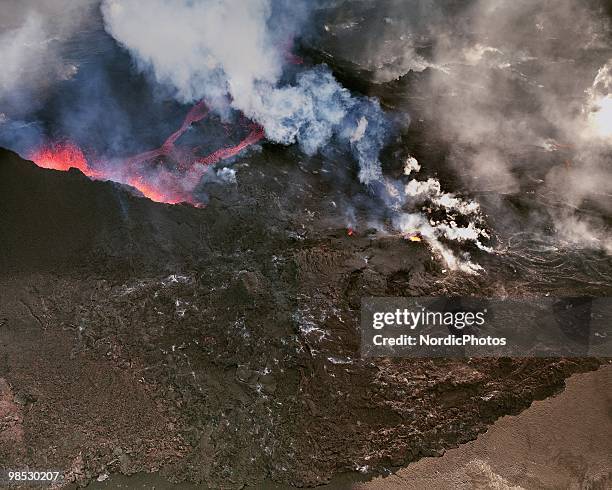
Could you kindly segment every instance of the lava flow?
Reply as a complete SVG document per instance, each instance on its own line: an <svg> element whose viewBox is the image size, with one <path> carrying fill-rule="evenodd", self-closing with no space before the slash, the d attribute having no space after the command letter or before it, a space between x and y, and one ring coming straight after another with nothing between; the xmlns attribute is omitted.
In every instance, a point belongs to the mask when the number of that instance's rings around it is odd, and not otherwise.
<svg viewBox="0 0 612 490"><path fill-rule="evenodd" d="M39 167L63 171L67 171L71 168L75 168L81 171L82 173L91 178L99 178L97 172L90 168L84 154L79 147L68 141L64 141L51 144L45 147L40 148L28 155L28 158L38 165Z"/></svg>
<svg viewBox="0 0 612 490"><path fill-rule="evenodd" d="M193 192L209 167L220 161L235 156L248 147L263 139L265 135L262 127L253 123L249 124L250 133L236 145L219 149L204 157L195 155L195 150L177 147L176 142L194 123L202 120L209 113L205 102L199 102L189 111L179 129L172 133L159 148L141 153L121 160L120 165L109 165L102 162L93 169L89 164L82 150L72 142L67 141L52 143L28 154L28 158L40 167L64 171L75 168L92 179L109 180L126 184L133 187L146 197L154 201L175 204L183 202L198 206L199 202L193 196ZM162 157L175 163L175 168L170 169L162 165L156 165L156 161Z"/></svg>
<svg viewBox="0 0 612 490"><path fill-rule="evenodd" d="M208 109L205 103L201 101L192 108L188 113L179 129L170 135L163 144L159 148L136 155L127 159L128 165L135 165L143 162L150 161L163 156L172 158L176 156L177 151L175 145L176 141L187 131L192 124L201 120L208 114Z"/></svg>

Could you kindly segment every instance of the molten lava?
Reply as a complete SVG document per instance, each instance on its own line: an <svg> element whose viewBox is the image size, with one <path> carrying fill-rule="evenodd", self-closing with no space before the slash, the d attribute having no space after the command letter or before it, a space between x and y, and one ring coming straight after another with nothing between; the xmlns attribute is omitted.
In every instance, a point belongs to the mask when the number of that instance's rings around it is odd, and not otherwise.
<svg viewBox="0 0 612 490"><path fill-rule="evenodd" d="M163 156L171 158L177 156L178 152L175 146L176 141L189 129L192 124L201 120L207 115L208 109L205 103L201 101L190 110L186 116L181 126L177 131L173 132L159 148L136 155L127 159L128 165L133 165L152 160Z"/></svg>
<svg viewBox="0 0 612 490"><path fill-rule="evenodd" d="M180 127L167 138L161 147L124 159L117 169L104 163L91 168L83 152L74 143L67 141L54 143L36 150L27 156L40 167L64 171L74 168L78 169L91 179L110 180L126 184L133 187L146 197L154 201L174 204L185 202L196 206L200 205L193 195L194 190L209 167L222 160L233 157L265 137L263 127L253 123L249 125L250 133L236 145L218 149L209 155L202 157L195 155L195 150L177 147L176 142L194 123L202 120L208 113L208 109L204 102L200 102L189 111ZM162 157L175 163L175 168L169 169L155 164Z"/></svg>
<svg viewBox="0 0 612 490"><path fill-rule="evenodd" d="M147 182L140 176L135 176L128 179L126 183L136 189L145 197L155 202L171 204L178 204L183 202L187 202L195 205L195 203L191 201L189 196L179 193L171 191L161 190L159 185L159 187Z"/></svg>
<svg viewBox="0 0 612 490"><path fill-rule="evenodd" d="M196 160L196 163L207 165L211 165L216 163L219 161L233 157L249 146L256 143L266 136L262 127L258 125L253 125L249 134L240 142L236 145L231 147L219 149L207 156Z"/></svg>
<svg viewBox="0 0 612 490"><path fill-rule="evenodd" d="M67 171L71 168L76 168L86 175L92 178L96 178L96 172L91 169L81 149L69 141L65 141L52 144L46 147L40 148L26 156L40 167L54 170Z"/></svg>

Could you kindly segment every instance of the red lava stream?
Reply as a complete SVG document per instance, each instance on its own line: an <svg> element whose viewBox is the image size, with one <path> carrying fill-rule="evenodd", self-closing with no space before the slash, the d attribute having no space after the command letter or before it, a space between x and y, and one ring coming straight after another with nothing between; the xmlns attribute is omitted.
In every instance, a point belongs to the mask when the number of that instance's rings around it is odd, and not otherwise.
<svg viewBox="0 0 612 490"><path fill-rule="evenodd" d="M183 202L198 205L192 194L208 167L222 160L233 157L265 137L263 128L255 123L249 123L250 132L246 137L234 146L220 148L205 157L196 156L193 150L187 150L176 145L177 141L193 124L202 120L208 115L209 111L205 103L201 101L190 109L179 129L172 133L159 148L141 153L124 159L118 167L110 167L103 165L92 168L81 149L70 141L55 142L29 153L28 158L40 167L64 171L74 168L78 169L87 176L93 179L115 181L127 184L137 189L146 197L154 201L174 204ZM177 168L173 170L158 168L153 169L144 167L145 163L154 161L162 156L177 163Z"/></svg>

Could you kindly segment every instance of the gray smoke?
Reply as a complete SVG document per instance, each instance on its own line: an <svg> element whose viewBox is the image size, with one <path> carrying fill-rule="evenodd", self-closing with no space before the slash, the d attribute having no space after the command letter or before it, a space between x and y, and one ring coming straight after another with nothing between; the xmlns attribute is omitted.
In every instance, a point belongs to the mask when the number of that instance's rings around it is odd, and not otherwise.
<svg viewBox="0 0 612 490"><path fill-rule="evenodd" d="M63 47L70 38L90 20L97 4L97 0L48 0L43 2L34 0L3 0L1 7L0 30L0 113L4 114L4 120L10 117L20 117L42 104L47 88L55 82L72 78L78 68L63 56Z"/></svg>
<svg viewBox="0 0 612 490"><path fill-rule="evenodd" d="M609 215L612 211L612 115L611 74L612 45L609 2L596 0L564 0L537 2L529 0L474 0L463 2L436 0L424 2L384 0L371 7L365 2L346 0L335 22L325 27L340 48L334 52L373 72L372 80L385 82L411 72L427 72L418 95L407 93L437 136L451 148L447 161L471 192L522 196L526 188L537 188L536 199L546 202L559 239L575 244L612 250L612 235L598 214ZM352 16L343 14L349 5L367 12ZM511 210L503 208L497 219L504 222ZM531 225L535 231L541 231L545 224L535 220ZM365 49L350 40L368 39Z"/></svg>

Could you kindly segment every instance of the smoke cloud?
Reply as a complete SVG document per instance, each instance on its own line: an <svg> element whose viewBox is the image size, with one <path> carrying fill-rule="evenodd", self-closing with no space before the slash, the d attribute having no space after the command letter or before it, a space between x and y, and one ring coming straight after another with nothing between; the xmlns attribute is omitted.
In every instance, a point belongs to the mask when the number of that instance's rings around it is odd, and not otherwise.
<svg viewBox="0 0 612 490"><path fill-rule="evenodd" d="M550 2L488 0L420 2L385 0L369 7L368 15L342 16L350 4L363 9L363 3L348 0L326 29L340 46L334 53L372 71L372 81L386 82L412 72L427 72L419 79L419 96L410 107L416 107L438 139L445 142L450 150L445 163L453 169L468 191L482 195L527 196L545 205L558 239L579 246L611 249L612 235L606 220L612 210L612 74L612 46L609 3L602 0L561 0ZM524 230L548 234L549 220L536 213L527 224L522 216L511 218L513 208L507 206L495 210L495 219L501 223L521 221ZM366 49L351 47L350 40L358 37L369 39ZM387 60L384 65L376 65L375 60ZM397 50L406 44L410 49Z"/></svg>
<svg viewBox="0 0 612 490"><path fill-rule="evenodd" d="M470 242L484 250L489 250L480 241L489 237L481 224L479 205L446 192L436 179L417 180L420 165L414 158L406 160L406 175L394 180L383 173L379 155L395 129L391 118L383 112L378 99L354 94L340 84L326 65L308 67L292 54L293 40L303 35L322 2L278 0L174 0L150 0L145 6L138 0L72 0L52 0L48 2L10 2L0 36L7 69L1 76L0 99L12 100L14 109L0 123L0 139L20 151L36 149L38 140L56 141L55 135L65 135L76 142L85 172L94 178L108 178L134 186L150 198L167 202L198 201L192 197L203 178L231 182L237 178L232 170L207 171L203 162L218 162L217 155L234 154L260 138L262 127L268 140L285 145L296 144L307 155L315 155L333 145L334 150L351 153L359 166L359 179L369 190L372 208L382 202L397 231L406 235L421 234L450 267L472 272L480 270L466 255L454 253L446 242ZM231 151L218 149L207 155L195 155L192 147L179 147L174 143L194 122L204 119L204 107L243 132L245 118L256 124L248 126L249 135ZM404 69L423 70L438 63L416 53L422 38L441 17L438 13L427 16L429 26L403 41L390 59L403 53L402 63L384 62L382 79L389 79ZM161 106L171 96L184 111L184 105L195 104L176 133L174 122L164 125ZM43 150L49 166L55 168L64 148L74 147L61 143ZM80 63L73 60L71 49L91 49L94 43L101 53ZM83 48L71 41L88 21L93 23ZM405 26L389 17L383 22L397 33ZM127 85L142 99L139 104L123 92ZM138 77L127 70L126 51L134 63ZM53 117L38 119L37 108L42 105ZM421 209L434 209L439 217L432 221ZM430 3L411 3L424 15ZM146 129L138 116L146 111L148 118ZM148 160L160 157L168 160L149 165ZM372 54L378 48L374 43L363 51ZM54 81L67 81L56 91ZM44 105L47 94L53 94L48 105ZM98 35L101 21L106 32Z"/></svg>
<svg viewBox="0 0 612 490"><path fill-rule="evenodd" d="M447 69L433 71L432 91L441 95L440 102L430 113L448 139L457 143L451 162L472 188L478 190L495 190L506 194L519 193L539 182L536 188L536 199L546 202L559 239L580 246L610 249L610 232L595 214L583 211L593 207L608 215L612 210L612 195L610 159L611 139L609 99L609 64L605 63L611 52L609 21L598 2L567 0L550 3L487 1L481 0L473 4L466 17L471 19L462 32L443 31L439 33L434 62ZM531 223L535 230L541 230L543 223Z"/></svg>
<svg viewBox="0 0 612 490"><path fill-rule="evenodd" d="M329 70L322 67L299 71L292 81L285 68L293 40L307 16L306 3L259 0L244 2L237 0L216 1L212 0L170 2L154 0L143 11L141 2L134 0L104 0L102 8L107 31L132 54L141 70L150 74L159 82L167 86L179 101L187 104L203 99L220 114L226 114L231 107L263 126L267 139L282 144L297 143L306 154L313 155L334 138L350 147L360 165L360 178L366 185L382 178L378 155L384 143L386 120L376 100L353 96L336 81Z"/></svg>

